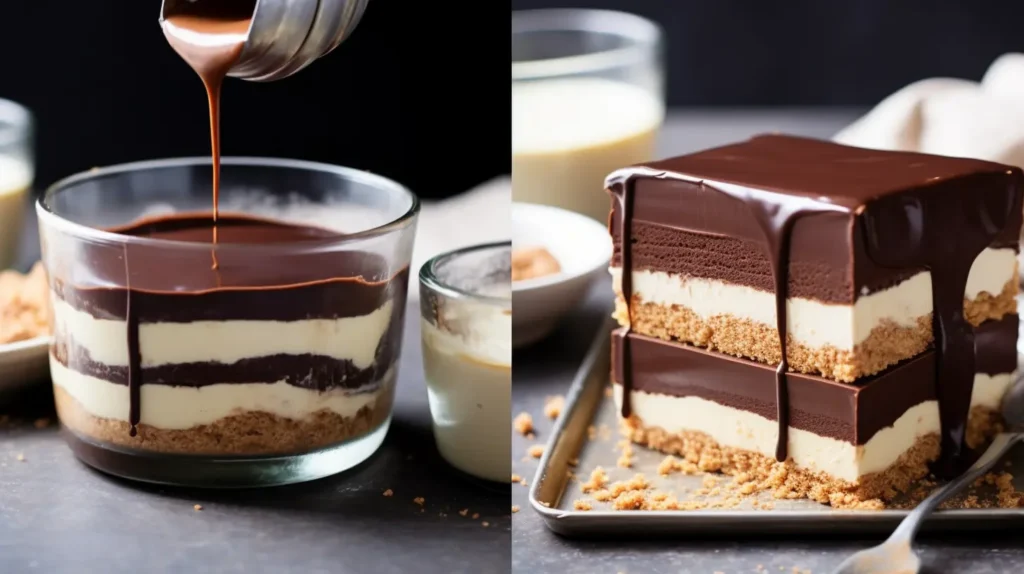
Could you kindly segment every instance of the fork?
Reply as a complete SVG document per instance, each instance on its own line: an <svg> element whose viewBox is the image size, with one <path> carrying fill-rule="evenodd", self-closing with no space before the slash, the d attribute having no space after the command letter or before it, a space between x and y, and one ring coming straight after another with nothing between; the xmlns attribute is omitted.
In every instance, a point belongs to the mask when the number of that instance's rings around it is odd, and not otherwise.
<svg viewBox="0 0 1024 574"><path fill-rule="evenodd" d="M924 519L945 500L971 484L986 473L1014 445L1024 439L1024 432L1005 432L997 435L984 453L965 473L937 490L918 505L911 513L907 515L888 539L882 544L856 553L840 564L833 574L916 574L920 571L921 562L910 546Z"/></svg>

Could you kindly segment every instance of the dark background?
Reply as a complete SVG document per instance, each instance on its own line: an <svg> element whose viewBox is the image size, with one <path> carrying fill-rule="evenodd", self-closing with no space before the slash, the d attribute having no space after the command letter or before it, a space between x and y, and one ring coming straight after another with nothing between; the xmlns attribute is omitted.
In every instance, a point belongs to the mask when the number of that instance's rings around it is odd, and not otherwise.
<svg viewBox="0 0 1024 574"><path fill-rule="evenodd" d="M636 0L512 0L512 10L559 7L578 7L626 10L652 19L664 27L667 43L669 104L697 106L801 106L836 105L871 106L890 93L915 80L936 75L980 79L988 65L1003 52L1024 51L1024 3L1017 0Z"/></svg>
<svg viewBox="0 0 1024 574"><path fill-rule="evenodd" d="M503 4L484 2L423 2L404 0L372 0L358 29L338 49L295 76L273 83L251 83L231 78L225 85L222 107L223 154L292 157L354 166L394 177L425 198L456 194L510 169L509 15ZM2 0L0 6L0 96L30 106L37 119L37 190L64 176L94 166L161 157L209 154L209 135L205 94L200 80L168 46L158 24L160 0Z"/></svg>

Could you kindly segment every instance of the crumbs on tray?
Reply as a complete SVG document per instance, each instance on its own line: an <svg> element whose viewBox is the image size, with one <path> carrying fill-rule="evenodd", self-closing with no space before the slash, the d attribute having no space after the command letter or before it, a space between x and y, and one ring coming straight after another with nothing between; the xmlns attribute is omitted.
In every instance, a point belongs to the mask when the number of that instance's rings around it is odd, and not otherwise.
<svg viewBox="0 0 1024 574"><path fill-rule="evenodd" d="M516 248L512 252L512 282L520 281L542 277L558 273L562 270L559 262L543 247Z"/></svg>
<svg viewBox="0 0 1024 574"><path fill-rule="evenodd" d="M0 272L0 345L31 339L48 334L50 330L50 310L48 298L48 285L46 273L41 262L37 262L28 274L23 274L10 270Z"/></svg>

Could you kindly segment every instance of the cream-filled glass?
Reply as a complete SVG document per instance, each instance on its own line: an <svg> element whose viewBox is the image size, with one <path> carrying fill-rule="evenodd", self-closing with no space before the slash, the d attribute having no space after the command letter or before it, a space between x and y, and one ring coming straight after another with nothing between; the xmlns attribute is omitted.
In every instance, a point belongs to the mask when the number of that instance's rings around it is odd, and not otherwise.
<svg viewBox="0 0 1024 574"><path fill-rule="evenodd" d="M661 31L656 24L633 14L599 10L559 9L512 12L512 162L513 201L544 204L564 208L603 221L608 217L610 202L603 190L604 179L612 170L654 158L656 138L665 116Z"/></svg>
<svg viewBox="0 0 1024 574"><path fill-rule="evenodd" d="M511 471L511 450L509 436L511 425L511 242L470 247L440 255L424 264L420 272L422 343L429 402L437 447L446 460L461 471L487 480L508 482Z"/></svg>
<svg viewBox="0 0 1024 574"><path fill-rule="evenodd" d="M34 176L34 168L32 142L32 117L29 111L22 106L9 100L0 99L0 270L12 265L17 254L19 240L23 226L27 208L26 199L30 193Z"/></svg>

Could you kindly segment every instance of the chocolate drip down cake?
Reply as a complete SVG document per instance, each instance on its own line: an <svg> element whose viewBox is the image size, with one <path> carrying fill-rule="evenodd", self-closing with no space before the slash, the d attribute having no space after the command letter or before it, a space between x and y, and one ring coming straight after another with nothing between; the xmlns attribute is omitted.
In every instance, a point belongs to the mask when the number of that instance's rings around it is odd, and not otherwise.
<svg viewBox="0 0 1024 574"><path fill-rule="evenodd" d="M261 219L222 215L218 222L219 244L210 249L211 214L150 219L113 231L138 238L197 243L194 250L165 244L127 241L122 245L88 244L72 257L88 270L81 283L60 273L60 254L52 254L55 279L51 280L55 338L50 364L60 421L83 440L157 452L220 455L295 454L331 446L366 434L378 428L390 415L403 314L407 269L389 269L383 257L367 252L311 248L274 261L273 248L337 238L336 232Z"/></svg>
<svg viewBox="0 0 1024 574"><path fill-rule="evenodd" d="M970 465L974 453L1000 426L999 405L1016 374L1018 244L1022 221L1022 172L1017 168L976 160L861 149L796 137L774 135L614 172L606 182L612 201L609 227L615 247L611 270L617 301L615 316L621 326L612 338L613 387L625 429L635 443L688 458L706 470L753 476L783 497L808 497L835 506L877 506L931 472L946 478Z"/></svg>

